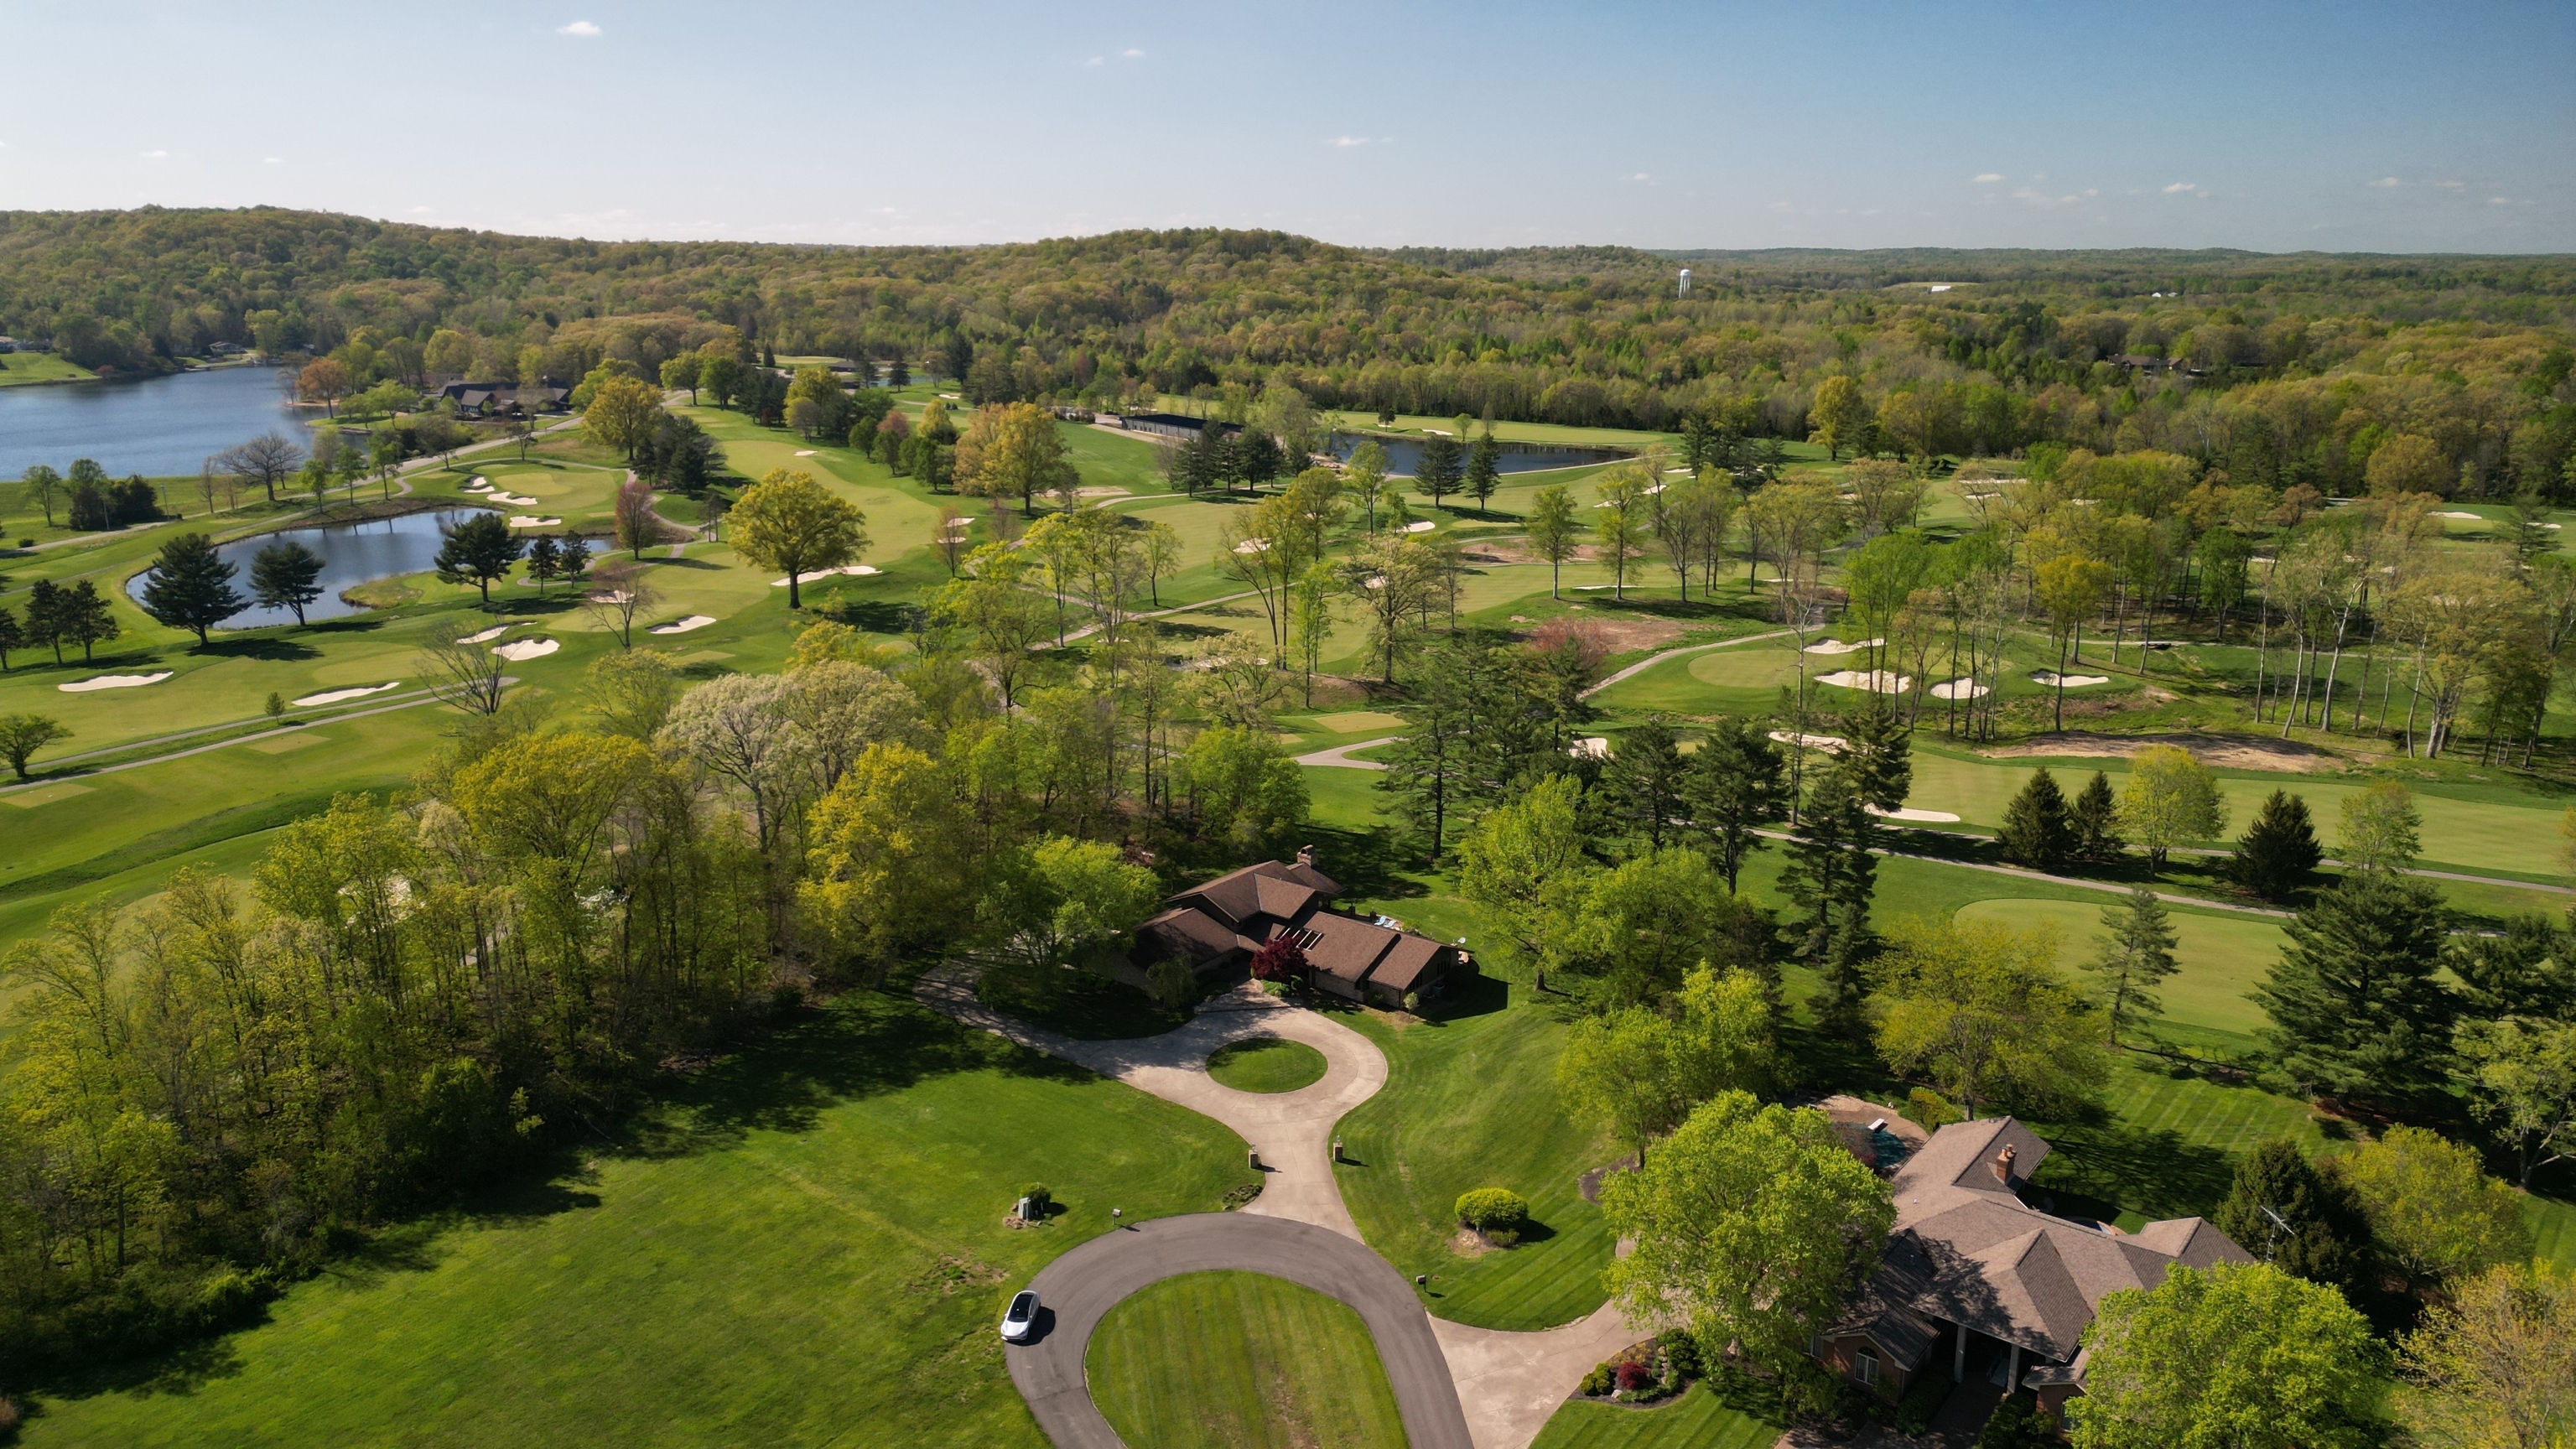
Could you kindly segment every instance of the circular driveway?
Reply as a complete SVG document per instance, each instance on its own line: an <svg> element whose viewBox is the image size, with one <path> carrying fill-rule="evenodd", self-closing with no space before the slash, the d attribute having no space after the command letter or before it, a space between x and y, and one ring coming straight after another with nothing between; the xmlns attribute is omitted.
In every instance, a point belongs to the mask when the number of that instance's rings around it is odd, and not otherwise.
<svg viewBox="0 0 2576 1449"><path fill-rule="evenodd" d="M1472 1449L1472 1440L1444 1354L1409 1283L1380 1257L1349 1237L1311 1224L1236 1212L1161 1218L1093 1238L1056 1259L1030 1282L1041 1301L1040 1335L1030 1344L1005 1347L1011 1374L1042 1428L1060 1449L1122 1449L1123 1442L1092 1402L1084 1369L1089 1338L1108 1311L1131 1294L1161 1279L1195 1272L1229 1270L1268 1274L1323 1293L1356 1309L1368 1328L1391 1384L1411 1449Z"/></svg>

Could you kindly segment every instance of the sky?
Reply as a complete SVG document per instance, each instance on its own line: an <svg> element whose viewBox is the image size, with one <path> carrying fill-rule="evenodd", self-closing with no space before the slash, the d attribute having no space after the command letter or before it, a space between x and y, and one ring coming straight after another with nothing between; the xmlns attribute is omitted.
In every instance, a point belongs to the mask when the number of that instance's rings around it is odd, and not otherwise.
<svg viewBox="0 0 2576 1449"><path fill-rule="evenodd" d="M2576 2L1895 3L1118 5L612 4L597 0L451 5L33 5L0 6L12 97L0 110L0 209L280 205L509 232L592 237L851 243L982 243L1175 225L1274 228L1356 246L1618 244L1652 248L2224 246L2264 251L2576 252Z"/></svg>

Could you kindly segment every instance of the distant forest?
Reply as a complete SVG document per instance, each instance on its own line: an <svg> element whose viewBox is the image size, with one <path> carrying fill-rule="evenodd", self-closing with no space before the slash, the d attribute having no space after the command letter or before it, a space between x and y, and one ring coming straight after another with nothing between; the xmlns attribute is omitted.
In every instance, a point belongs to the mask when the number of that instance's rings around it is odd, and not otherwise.
<svg viewBox="0 0 2576 1449"><path fill-rule="evenodd" d="M296 210L0 213L0 331L44 340L85 367L150 373L225 340L276 354L335 353L387 377L457 371L509 382L528 366L568 379L613 356L645 366L731 330L763 353L876 359L959 380L970 399L1132 403L1178 393L1239 410L1264 386L1292 386L1323 407L1669 430L1694 416L1739 435L1803 438L1820 431L1863 451L1917 456L2008 455L2043 441L2108 453L2154 448L2190 455L2244 483L2356 492L2367 460L2401 437L2413 487L2466 496L2575 493L2576 258L2151 251L1644 251L1614 247L1366 250L1270 232L1181 230L977 247L815 247L728 243L604 243L428 228ZM1817 389L1838 375L1854 386L1827 390L1842 418L1816 416Z"/></svg>

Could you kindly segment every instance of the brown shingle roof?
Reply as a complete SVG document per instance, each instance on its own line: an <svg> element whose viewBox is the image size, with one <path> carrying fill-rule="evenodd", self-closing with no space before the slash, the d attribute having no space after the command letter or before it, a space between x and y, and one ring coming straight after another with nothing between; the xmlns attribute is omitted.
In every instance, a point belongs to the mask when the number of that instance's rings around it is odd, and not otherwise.
<svg viewBox="0 0 2576 1449"><path fill-rule="evenodd" d="M2010 1117L1946 1126L1896 1174L1892 1188L1898 1215L1876 1291L1888 1299L2063 1362L2072 1360L2103 1296L2123 1288L2154 1288L2174 1263L2251 1262L2249 1255L2199 1218L2156 1223L2133 1235L2055 1216L2024 1204L2017 1189L2050 1150L2044 1140ZM2012 1151L2010 1183L1998 1178L1993 1166L2005 1148Z"/></svg>
<svg viewBox="0 0 2576 1449"><path fill-rule="evenodd" d="M1389 949L1403 940L1399 933L1356 918L1328 912L1317 912L1298 924L1300 929L1314 939L1303 947L1306 958L1315 969L1355 985L1367 979Z"/></svg>
<svg viewBox="0 0 2576 1449"><path fill-rule="evenodd" d="M1397 934L1397 939L1371 976L1372 984L1382 985L1400 994L1413 990L1441 954L1443 947L1429 938L1410 934Z"/></svg>

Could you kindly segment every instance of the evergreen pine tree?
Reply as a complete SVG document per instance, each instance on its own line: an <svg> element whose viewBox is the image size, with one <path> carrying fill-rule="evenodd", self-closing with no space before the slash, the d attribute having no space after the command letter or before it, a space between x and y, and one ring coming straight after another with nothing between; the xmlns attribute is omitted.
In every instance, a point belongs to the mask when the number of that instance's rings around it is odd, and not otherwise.
<svg viewBox="0 0 2576 1449"><path fill-rule="evenodd" d="M9 667L8 658L10 651L24 648L28 642L15 615L4 606L0 606L0 673L6 673Z"/></svg>
<svg viewBox="0 0 2576 1449"><path fill-rule="evenodd" d="M192 630L203 646L211 627L249 606L249 601L231 586L238 569L220 557L206 534L191 532L175 536L163 544L145 586L142 602L145 611L165 626ZM499 523L498 515L484 515Z"/></svg>
<svg viewBox="0 0 2576 1449"><path fill-rule="evenodd" d="M1765 842L1755 829L1784 815L1787 802L1780 749L1760 728L1737 717L1724 717L1711 727L1698 752L1689 757L1682 790L1692 826L1701 833L1734 893L1743 858Z"/></svg>
<svg viewBox="0 0 2576 1449"><path fill-rule="evenodd" d="M2044 766L2035 768L2024 788L2009 802L1999 837L2006 859L2033 869L2052 872L2063 870L2075 842L2066 802L2050 771Z"/></svg>
<svg viewBox="0 0 2576 1449"><path fill-rule="evenodd" d="M2295 1275L2352 1292L2363 1284L2369 1251L2369 1230L2359 1199L2339 1175L2318 1171L2293 1140L2281 1138L2262 1143L2238 1162L2231 1191L2212 1216L2212 1224L2247 1251ZM2273 1222L2263 1209L2277 1213L2286 1227Z"/></svg>
<svg viewBox="0 0 2576 1449"><path fill-rule="evenodd" d="M1487 430L1468 450L1462 482L1463 491L1475 499L1480 512L1485 512L1491 496L1498 486L1500 446L1492 436L1489 422Z"/></svg>
<svg viewBox="0 0 2576 1449"><path fill-rule="evenodd" d="M255 598L264 608L290 608L301 627L306 621L305 609L325 592L317 582L326 560L297 541L281 540L259 548L253 559L250 581Z"/></svg>
<svg viewBox="0 0 2576 1449"><path fill-rule="evenodd" d="M80 643L85 661L92 659L94 644L118 637L122 630L107 599L98 592L93 580L81 579L62 595L60 618L62 637Z"/></svg>
<svg viewBox="0 0 2576 1449"><path fill-rule="evenodd" d="M2290 942L2254 997L2273 1020L2265 1035L2280 1065L2298 1085L2336 1096L2401 1095L2437 1085L2455 1004L2437 979L2446 943L2440 895L2413 879L2377 874L2345 879L2297 914L2286 927Z"/></svg>
<svg viewBox="0 0 2576 1449"><path fill-rule="evenodd" d="M1910 737L1901 715L1890 703L1873 693L1841 718L1847 740L1840 765L1858 791L1861 802L1883 813L1901 809L1911 789Z"/></svg>
<svg viewBox="0 0 2576 1449"><path fill-rule="evenodd" d="M491 583L506 576L525 546L497 513L480 512L448 531L432 564L443 582L475 584L487 608Z"/></svg>
<svg viewBox="0 0 2576 1449"><path fill-rule="evenodd" d="M2305 883L2322 858L2322 848L2316 837L2305 798L2276 789L2268 796L2239 842L2227 866L2228 877L2237 885L2267 900L2282 901Z"/></svg>
<svg viewBox="0 0 2576 1449"><path fill-rule="evenodd" d="M1671 729L1659 721L1650 721L1628 731L1619 741L1607 773L1607 782L1633 829L1641 829L1648 835L1651 848L1662 849L1667 829L1679 818L1684 764Z"/></svg>
<svg viewBox="0 0 2576 1449"><path fill-rule="evenodd" d="M1822 1023L1835 1030L1858 1031L1866 985L1861 971L1876 944L1867 919L1874 892L1877 825L1849 772L1839 764L1819 775L1787 848L1780 887L1800 913L1789 925L1796 955L1823 974L1826 984L1814 1002Z"/></svg>
<svg viewBox="0 0 2576 1449"><path fill-rule="evenodd" d="M2096 863L2108 862L2119 854L2124 844L2117 832L2117 799L2105 772L2097 770L2077 798L2072 813L2075 852L2080 859Z"/></svg>
<svg viewBox="0 0 2576 1449"><path fill-rule="evenodd" d="M29 645L51 648L58 665L63 662L62 651L66 638L61 624L65 591L48 579L37 579L31 584L25 608L24 632Z"/></svg>
<svg viewBox="0 0 2576 1449"><path fill-rule="evenodd" d="M1461 451L1456 441L1445 436L1433 435L1421 445L1415 475L1416 488L1429 497L1436 509L1446 494L1456 491L1461 472Z"/></svg>
<svg viewBox="0 0 2576 1449"><path fill-rule="evenodd" d="M2103 907L2100 919L2107 934L2097 938L2102 951L2084 967L2101 978L2108 998L2110 1044L2117 1047L2123 1021L2162 1014L2162 1004L2153 989L2178 969L2173 952L2177 941L2162 900L2144 887L2133 889L2124 903Z"/></svg>

